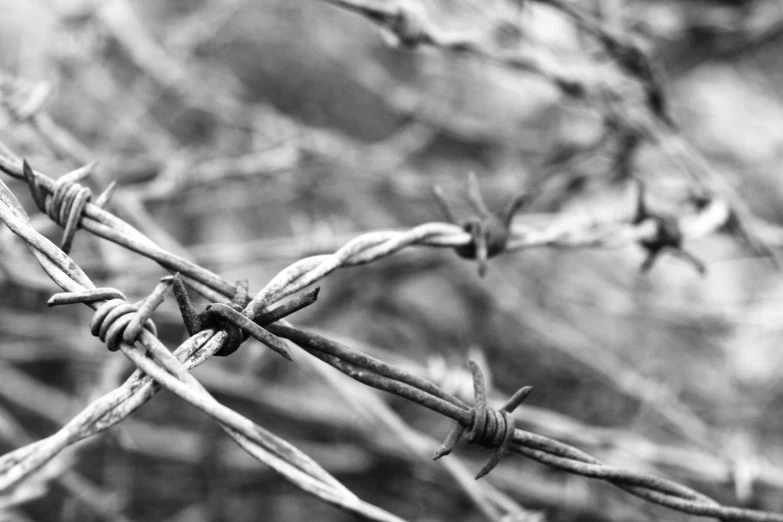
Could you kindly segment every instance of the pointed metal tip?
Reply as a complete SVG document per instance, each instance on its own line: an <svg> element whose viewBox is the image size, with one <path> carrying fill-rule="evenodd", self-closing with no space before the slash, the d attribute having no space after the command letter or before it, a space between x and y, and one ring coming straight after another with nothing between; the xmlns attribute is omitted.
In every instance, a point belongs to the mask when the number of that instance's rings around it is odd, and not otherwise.
<svg viewBox="0 0 783 522"><path fill-rule="evenodd" d="M97 162L93 161L93 162L87 164L65 174L63 177L69 181L75 183L80 181L91 175L94 169L97 165Z"/></svg>
<svg viewBox="0 0 783 522"><path fill-rule="evenodd" d="M82 177L86 177L93 173L97 167L99 163L97 160L93 160L95 161L90 162L83 167L83 173Z"/></svg>
<svg viewBox="0 0 783 522"><path fill-rule="evenodd" d="M433 460L439 460L439 459L448 455L453 452L453 448L450 448L442 446L434 453Z"/></svg>
<svg viewBox="0 0 783 522"><path fill-rule="evenodd" d="M30 182L37 179L37 175L36 174L26 159L22 159L22 168L23 174L26 180Z"/></svg>
<svg viewBox="0 0 783 522"><path fill-rule="evenodd" d="M293 358L289 348L287 348L284 350L281 349L280 351L275 350L275 351L288 360L292 362L293 362Z"/></svg>
<svg viewBox="0 0 783 522"><path fill-rule="evenodd" d="M117 180L112 180L103 192L99 196L95 201L94 204L99 207L104 207L109 202L113 195L118 185Z"/></svg>
<svg viewBox="0 0 783 522"><path fill-rule="evenodd" d="M494 453L479 471L475 477L475 480L479 480L491 472L497 466L501 459L502 454L502 450L499 452Z"/></svg>
<svg viewBox="0 0 783 522"><path fill-rule="evenodd" d="M533 386L526 386L521 388L511 397L507 401L501 409L501 410L506 412L511 413L525 401L529 396L532 392L534 388Z"/></svg>

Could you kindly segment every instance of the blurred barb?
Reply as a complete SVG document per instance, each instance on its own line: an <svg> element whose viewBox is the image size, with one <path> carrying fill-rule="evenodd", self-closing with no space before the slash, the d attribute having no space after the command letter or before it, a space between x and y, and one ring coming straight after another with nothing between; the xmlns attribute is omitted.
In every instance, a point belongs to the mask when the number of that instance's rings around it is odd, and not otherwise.
<svg viewBox="0 0 783 522"><path fill-rule="evenodd" d="M471 33L453 33L439 29L436 20L431 20L424 2L417 0L395 0L388 2L364 0L321 0L359 14L377 24L395 37L398 42L409 48L428 45L450 52L472 55L509 67L537 73L551 81L566 94L585 98L600 110L606 123L633 139L636 147L641 139L654 145L673 165L679 174L694 184L694 192L705 197L725 201L730 211L730 230L735 233L755 251L769 258L779 269L783 269L783 260L775 244L770 242L764 223L752 213L749 207L727 180L727 176L710 163L682 134L669 114L658 67L636 40L609 28L573 2L562 0L538 0L531 2L549 6L573 20L580 29L598 40L606 53L620 69L635 79L645 94L646 104L641 105L618 78L606 72L590 75L564 71L557 59L529 49L509 51L490 45ZM590 69L596 70L601 66L593 59ZM410 111L411 116L416 117L416 111Z"/></svg>

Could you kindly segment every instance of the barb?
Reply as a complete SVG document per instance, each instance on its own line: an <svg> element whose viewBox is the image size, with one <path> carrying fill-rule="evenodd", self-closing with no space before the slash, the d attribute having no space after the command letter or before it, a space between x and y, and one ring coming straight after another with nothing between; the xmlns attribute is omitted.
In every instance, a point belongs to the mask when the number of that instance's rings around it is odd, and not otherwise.
<svg viewBox="0 0 783 522"><path fill-rule="evenodd" d="M683 234L676 218L654 213L649 210L645 201L645 185L641 180L637 180L637 205L636 214L633 221L636 225L648 222L653 223L656 232L654 237L640 239L641 246L647 250L648 254L640 269L642 273L648 272L652 267L658 257L665 251L669 251L692 265L700 275L705 275L707 266L695 256L683 248Z"/></svg>
<svg viewBox="0 0 783 522"><path fill-rule="evenodd" d="M499 411L489 408L487 404L487 394L484 377L478 364L470 359L469 364L473 376L475 400L476 404L472 410L472 420L470 425L466 426L457 422L433 458L437 460L451 453L467 428L471 428L467 442L479 444L486 448L495 449L491 457L474 478L480 479L494 469L501 459L508 451L514 436L515 428L514 419L511 414L529 395L534 390L531 386L524 387L517 391Z"/></svg>
<svg viewBox="0 0 783 522"><path fill-rule="evenodd" d="M467 194L469 202L475 215L469 219L457 221L440 187L435 185L432 190L432 194L441 212L447 220L460 226L471 235L471 243L454 249L460 257L478 260L478 273L482 277L486 274L487 266L487 260L505 251L509 241L511 222L516 213L528 199L525 194L514 197L503 212L490 211L486 205L480 190L475 173L469 172L467 179Z"/></svg>
<svg viewBox="0 0 783 522"><path fill-rule="evenodd" d="M292 305L283 305L268 312L263 319L259 318L254 321L241 313L249 300L246 280L237 282L238 289L230 305L219 303L209 305L202 313L197 315L190 301L184 284L177 273L170 280L174 286L176 298L189 335L194 335L206 329L222 329L227 332L228 340L221 349L213 355L227 356L235 352L250 335L287 359L292 360L290 351L284 342L268 332L262 326L280 319L313 303L317 299L318 289L303 296Z"/></svg>
<svg viewBox="0 0 783 522"><path fill-rule="evenodd" d="M167 282L160 282L149 297L134 305L127 303L122 293L117 290L109 288L101 288L90 291L58 293L51 297L48 302L49 307L67 304L104 302L98 305L90 325L91 333L105 343L110 351L114 352L120 349L120 342L133 345L143 327L153 335L157 336L157 329L150 317L153 311L163 302L169 286Z"/></svg>
<svg viewBox="0 0 783 522"><path fill-rule="evenodd" d="M92 192L89 188L79 185L77 182L91 174L96 164L92 163L64 175L56 181L50 195L41 182L39 175L35 173L25 160L22 166L23 172L34 200L39 209L44 212L56 223L65 229L63 235L61 249L67 254L70 250L77 229L85 207L92 200ZM99 208L107 204L115 189L116 184L112 184L99 196L94 205Z"/></svg>

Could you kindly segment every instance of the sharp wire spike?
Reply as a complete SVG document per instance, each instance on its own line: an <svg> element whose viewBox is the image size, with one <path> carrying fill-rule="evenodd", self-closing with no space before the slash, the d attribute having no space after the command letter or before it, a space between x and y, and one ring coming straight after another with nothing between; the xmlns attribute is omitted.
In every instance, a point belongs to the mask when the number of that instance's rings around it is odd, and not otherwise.
<svg viewBox="0 0 783 522"><path fill-rule="evenodd" d="M112 180L106 188L98 197L94 202L95 205L101 208L105 207L111 199L115 192L118 185L117 180Z"/></svg>

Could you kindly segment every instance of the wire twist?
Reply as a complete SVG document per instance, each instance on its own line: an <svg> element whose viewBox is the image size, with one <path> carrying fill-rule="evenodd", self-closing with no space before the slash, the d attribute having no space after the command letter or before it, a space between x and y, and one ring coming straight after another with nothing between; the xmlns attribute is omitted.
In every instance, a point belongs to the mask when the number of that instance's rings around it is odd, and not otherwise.
<svg viewBox="0 0 783 522"><path fill-rule="evenodd" d="M92 201L92 191L77 182L91 174L97 164L94 162L66 174L59 178L54 184L53 192L49 193L40 181L39 177L26 161L23 164L23 172L34 200L38 208L64 229L61 248L67 254L70 250L83 212L87 204ZM99 197L94 203L101 208L107 203L114 191L116 184L112 183Z"/></svg>
<svg viewBox="0 0 783 522"><path fill-rule="evenodd" d="M178 274L175 275L166 279L172 281L174 294L188 333L193 335L206 329L217 329L225 331L227 337L222 346L214 355L227 356L233 353L251 336L287 359L292 360L291 352L285 342L269 332L264 327L311 304L317 300L319 287L258 316L254 320L244 314L243 310L249 301L247 280L237 281L237 290L230 304L212 303L201 313L197 313L193 307L184 284Z"/></svg>
<svg viewBox="0 0 783 522"><path fill-rule="evenodd" d="M480 479L495 468L503 456L507 453L514 438L516 426L512 413L531 393L533 388L529 386L523 387L508 400L501 409L494 409L488 406L485 380L479 365L471 359L469 362L474 384L475 406L471 409L472 420L468 426L457 421L443 443L434 456L435 461L451 453L464 433L469 428L467 443L476 444L488 449L494 450L491 456L477 474L475 479Z"/></svg>
<svg viewBox="0 0 783 522"><path fill-rule="evenodd" d="M101 288L78 292L59 293L52 296L48 302L49 307L67 304L80 303L88 304L103 301L96 309L90 324L90 332L107 345L108 349L113 352L120 349L120 343L134 344L142 329L145 329L157 337L157 328L150 318L151 313L163 302L171 282L161 281L150 296L135 304L131 304L127 302L122 292L111 288Z"/></svg>

